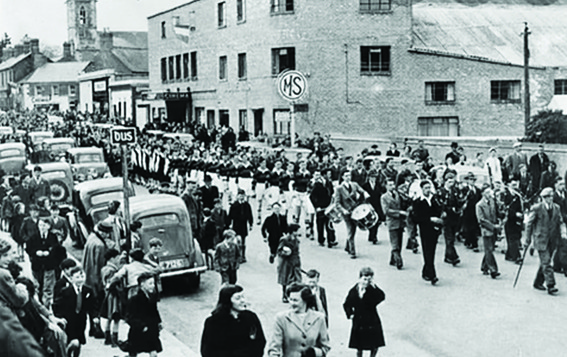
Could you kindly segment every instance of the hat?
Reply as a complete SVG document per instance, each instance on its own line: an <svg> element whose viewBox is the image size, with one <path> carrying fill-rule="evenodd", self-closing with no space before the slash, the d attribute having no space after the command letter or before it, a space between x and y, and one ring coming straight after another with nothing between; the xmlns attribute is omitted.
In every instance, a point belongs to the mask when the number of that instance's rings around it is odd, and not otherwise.
<svg viewBox="0 0 567 357"><path fill-rule="evenodd" d="M493 152L492 151L496 152L496 147L491 147L489 150L489 152Z"/></svg>
<svg viewBox="0 0 567 357"><path fill-rule="evenodd" d="M451 171L447 171L444 176L445 181L446 180L455 179L456 175L455 173Z"/></svg>
<svg viewBox="0 0 567 357"><path fill-rule="evenodd" d="M243 194L244 196L245 192L243 189L238 189L237 193L238 195Z"/></svg>
<svg viewBox="0 0 567 357"><path fill-rule="evenodd" d="M514 148L519 147L523 146L522 145L522 143L520 142L515 142L513 145Z"/></svg>
<svg viewBox="0 0 567 357"><path fill-rule="evenodd" d="M368 176L371 177L375 177L379 176L378 171L374 169L372 169L368 172Z"/></svg>
<svg viewBox="0 0 567 357"><path fill-rule="evenodd" d="M490 184L486 183L484 183L481 188L481 193L485 193L483 192L487 190L487 189L491 189L491 188Z"/></svg>
<svg viewBox="0 0 567 357"><path fill-rule="evenodd" d="M3 238L0 238L0 254L4 254L11 250L12 248L12 244L7 240Z"/></svg>
<svg viewBox="0 0 567 357"><path fill-rule="evenodd" d="M106 220L103 220L98 223L96 227L99 232L107 233L111 233L113 229L112 224Z"/></svg>
<svg viewBox="0 0 567 357"><path fill-rule="evenodd" d="M475 180L476 182L476 177L473 172L468 172L464 178L462 179L467 180Z"/></svg>
<svg viewBox="0 0 567 357"><path fill-rule="evenodd" d="M553 189L549 187L544 188L541 192L540 195L542 197L548 196L553 194Z"/></svg>

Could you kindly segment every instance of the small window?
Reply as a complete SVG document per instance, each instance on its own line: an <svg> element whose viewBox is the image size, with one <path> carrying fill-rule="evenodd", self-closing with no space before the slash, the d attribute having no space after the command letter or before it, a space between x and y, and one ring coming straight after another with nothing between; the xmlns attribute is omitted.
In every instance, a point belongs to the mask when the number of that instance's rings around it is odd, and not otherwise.
<svg viewBox="0 0 567 357"><path fill-rule="evenodd" d="M176 63L176 79L180 79L182 74L181 69L181 55L176 55L175 61Z"/></svg>
<svg viewBox="0 0 567 357"><path fill-rule="evenodd" d="M40 86L36 86L36 95L39 96L43 95L43 88Z"/></svg>
<svg viewBox="0 0 567 357"><path fill-rule="evenodd" d="M425 102L429 104L433 104L454 103L455 99L455 82L425 82Z"/></svg>
<svg viewBox="0 0 567 357"><path fill-rule="evenodd" d="M271 12L272 14L293 13L294 9L294 0L271 0Z"/></svg>
<svg viewBox="0 0 567 357"><path fill-rule="evenodd" d="M226 80L227 78L227 58L226 56L223 56L219 57L219 79L222 80Z"/></svg>
<svg viewBox="0 0 567 357"><path fill-rule="evenodd" d="M507 102L518 103L521 101L520 94L521 96L520 89L521 83L518 79L518 81L491 81L491 91L490 93L492 102Z"/></svg>
<svg viewBox="0 0 567 357"><path fill-rule="evenodd" d="M242 130L247 131L248 128L247 111L246 109L242 109L244 110L239 110L239 129Z"/></svg>
<svg viewBox="0 0 567 357"><path fill-rule="evenodd" d="M197 63L197 52L195 51L190 53L191 60L191 79L193 80L197 80L198 76L198 73L197 68L198 70Z"/></svg>
<svg viewBox="0 0 567 357"><path fill-rule="evenodd" d="M373 47L369 46L361 46L361 74L390 74L390 46Z"/></svg>
<svg viewBox="0 0 567 357"><path fill-rule="evenodd" d="M70 85L69 88L69 95L71 96L75 96L76 94L76 89L75 85Z"/></svg>
<svg viewBox="0 0 567 357"><path fill-rule="evenodd" d="M360 0L360 11L363 12L375 12L386 11L391 10L391 0Z"/></svg>
<svg viewBox="0 0 567 357"><path fill-rule="evenodd" d="M167 59L165 58L161 58L161 76L162 82L168 81L167 80Z"/></svg>
<svg viewBox="0 0 567 357"><path fill-rule="evenodd" d="M217 4L218 26L219 28L226 27L226 2L221 2Z"/></svg>
<svg viewBox="0 0 567 357"><path fill-rule="evenodd" d="M59 86L57 85L53 85L52 92L54 97L55 96L59 96Z"/></svg>
<svg viewBox="0 0 567 357"><path fill-rule="evenodd" d="M558 80L555 80L554 83L555 90L554 93L556 95L567 95L567 79L562 79Z"/></svg>
<svg viewBox="0 0 567 357"><path fill-rule="evenodd" d="M183 55L183 78L186 79L189 77L189 55L190 54L186 53L184 54Z"/></svg>
<svg viewBox="0 0 567 357"><path fill-rule="evenodd" d="M295 70L295 48L291 47L287 48L280 48L272 49L272 74L277 75L287 69Z"/></svg>
<svg viewBox="0 0 567 357"><path fill-rule="evenodd" d="M161 23L161 38L166 38L166 23L167 22L163 21Z"/></svg>
<svg viewBox="0 0 567 357"><path fill-rule="evenodd" d="M242 53L238 54L238 78L241 79L246 79L247 75L247 66L246 53Z"/></svg>
<svg viewBox="0 0 567 357"><path fill-rule="evenodd" d="M85 6L81 6L79 12L79 24L81 25L85 25L87 21L86 20L86 11L84 7Z"/></svg>
<svg viewBox="0 0 567 357"><path fill-rule="evenodd" d="M458 117L419 117L418 120L418 136L459 136L459 121Z"/></svg>
<svg viewBox="0 0 567 357"><path fill-rule="evenodd" d="M174 72L174 58L175 57L171 56L168 58L168 62L169 76L168 75L169 80L173 80L175 75Z"/></svg>
<svg viewBox="0 0 567 357"><path fill-rule="evenodd" d="M245 0L237 0L236 3L237 22L244 22L245 20Z"/></svg>

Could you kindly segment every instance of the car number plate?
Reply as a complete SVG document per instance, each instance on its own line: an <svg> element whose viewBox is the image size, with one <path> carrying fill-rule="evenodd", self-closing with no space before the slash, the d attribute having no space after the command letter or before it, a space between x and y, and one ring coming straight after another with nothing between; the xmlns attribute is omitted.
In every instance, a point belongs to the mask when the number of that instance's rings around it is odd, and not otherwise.
<svg viewBox="0 0 567 357"><path fill-rule="evenodd" d="M181 268L184 266L183 259L177 259L175 260L169 260L160 262L160 264L161 268L167 270Z"/></svg>

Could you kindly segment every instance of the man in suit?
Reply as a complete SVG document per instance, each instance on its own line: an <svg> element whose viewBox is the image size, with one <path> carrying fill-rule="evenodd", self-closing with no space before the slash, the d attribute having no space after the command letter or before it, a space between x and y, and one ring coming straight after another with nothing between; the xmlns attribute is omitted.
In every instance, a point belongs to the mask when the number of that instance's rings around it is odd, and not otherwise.
<svg viewBox="0 0 567 357"><path fill-rule="evenodd" d="M545 153L545 149L543 144L539 145L538 153L532 156L529 161L529 172L531 176L532 180L533 188L538 189L539 188L541 175L546 169L549 163L549 159L547 154Z"/></svg>
<svg viewBox="0 0 567 357"><path fill-rule="evenodd" d="M369 229L368 241L372 242L374 244L378 243L377 235L379 226L381 222L385 221L384 213L382 209L381 202L381 198L384 188L377 179L379 175L378 171L372 168L368 173L368 178L366 182L361 186L369 195L368 201L372 206L378 215L379 219L378 223L374 226Z"/></svg>
<svg viewBox="0 0 567 357"><path fill-rule="evenodd" d="M327 234L327 244L330 249L339 243L336 242L335 232L331 222L325 213L325 210L331 203L334 191L332 182L328 178L323 177L320 170L314 170L313 179L311 183L310 199L316 212L316 221L318 242L320 246L324 246L325 240L325 231ZM325 173L332 171L329 169L325 169Z"/></svg>
<svg viewBox="0 0 567 357"><path fill-rule="evenodd" d="M325 314L325 319L328 327L329 326L328 315L328 310L326 292L325 288L319 285L320 274L316 269L312 269L307 272L306 285L308 286L315 297L316 301L316 310L320 312Z"/></svg>
<svg viewBox="0 0 567 357"><path fill-rule="evenodd" d="M29 207L29 217L24 218L21 225L20 230L20 237L23 242L28 242L31 238L39 235L38 225L39 217L39 212L40 214L39 207L35 204L31 204Z"/></svg>
<svg viewBox="0 0 567 357"><path fill-rule="evenodd" d="M277 253L277 249L279 245L280 238L286 233L288 228L287 221L287 217L280 213L281 208L280 204L277 202L272 205L272 214L266 218L261 228L262 235L265 242L267 241L269 246L270 252L269 263L273 264L275 258Z"/></svg>
<svg viewBox="0 0 567 357"><path fill-rule="evenodd" d="M459 198L459 195L455 186L455 175L451 173L447 173L445 177L445 184L437 191L436 195L443 210L443 232L445 240L445 255L444 262L455 266L461 262L455 247L455 238L458 230L462 204Z"/></svg>
<svg viewBox="0 0 567 357"><path fill-rule="evenodd" d="M494 254L495 242L498 235L501 229L497 219L496 212L494 192L487 183L482 187L482 198L476 205L476 215L480 226L484 244L484 256L481 265L482 272L486 275L490 274L493 279L494 279L500 275Z"/></svg>
<svg viewBox="0 0 567 357"><path fill-rule="evenodd" d="M241 189L238 189L237 200L231 205L228 216L229 222L236 234L241 237L241 263L246 263L246 240L249 230L252 230L253 226L253 218L251 206L246 200L245 191Z"/></svg>
<svg viewBox="0 0 567 357"><path fill-rule="evenodd" d="M381 196L381 206L384 213L387 227L388 227L391 246L391 254L390 265L395 266L399 269L402 269L403 265L403 261L401 255L401 249L402 245L404 228L407 215L406 211L402 210L401 206L402 204L400 195L397 191L393 179L388 179L386 185L387 192Z"/></svg>
<svg viewBox="0 0 567 357"><path fill-rule="evenodd" d="M369 196L367 192L362 189L356 182L351 181L351 175L350 171L345 171L342 175L342 182L338 187L335 193L335 202L343 214L344 220L347 230L347 240L345 249L352 259L356 259L355 241L356 225L354 221L352 220L351 215L354 209L364 201Z"/></svg>
<svg viewBox="0 0 567 357"><path fill-rule="evenodd" d="M422 278L427 281L430 281L433 286L439 281L436 275L435 266L434 262L436 246L443 222L441 217L442 213L442 208L435 197L432 192L432 183L428 180L422 180L420 184L422 191L422 196L416 199L413 204L414 218L419 227L419 231L421 239L424 261L424 265L422 271Z"/></svg>
<svg viewBox="0 0 567 357"><path fill-rule="evenodd" d="M561 215L564 222L567 222L567 194L565 186L565 182L562 178L558 178L555 184L554 196L553 200L560 208ZM555 251L553 266L555 272L564 273L567 277L567 240L561 239L559 242L556 252Z"/></svg>
<svg viewBox="0 0 567 357"><path fill-rule="evenodd" d="M507 248L505 258L507 261L511 261L520 264L521 262L520 247L523 228L524 206L523 198L519 190L520 182L518 176L513 176L508 185L508 193L505 197L504 203L507 208L506 213L506 222L504 226L507 243Z"/></svg>
<svg viewBox="0 0 567 357"><path fill-rule="evenodd" d="M362 158L358 158L356 161L356 167L351 172L351 180L361 186L366 182L367 176L367 172L364 167Z"/></svg>
<svg viewBox="0 0 567 357"><path fill-rule="evenodd" d="M522 164L527 166L527 159L526 154L522 152L522 145L519 141L513 144L514 152L507 156L504 162L504 167L506 171L509 179L515 175L517 175L520 173L519 166Z"/></svg>
<svg viewBox="0 0 567 357"><path fill-rule="evenodd" d="M566 228L560 211L560 207L553 202L553 189L549 188L545 188L539 193L543 201L533 206L530 212L526 228L526 245L529 246L533 239L535 248L538 252L540 263L533 285L535 289L541 290L545 290L544 281L547 286L547 290L550 295L556 295L558 290L555 286L554 270L551 266L551 260L554 252L560 239L567 239L567 233Z"/></svg>
<svg viewBox="0 0 567 357"><path fill-rule="evenodd" d="M219 191L217 187L212 185L212 179L210 175L205 175L204 182L204 186L200 187L201 196L202 202L202 207L205 208L213 209L215 199L219 198Z"/></svg>
<svg viewBox="0 0 567 357"><path fill-rule="evenodd" d="M475 186L476 178L474 173L470 172L464 177L464 184L466 188L465 200L462 219L464 237L465 241L464 245L475 252L479 252L478 243L478 237L480 233L480 229L476 215L476 205L480 200L482 196L480 190Z"/></svg>
<svg viewBox="0 0 567 357"><path fill-rule="evenodd" d="M30 179L29 190L30 190L32 203L37 203L38 198L43 197L51 197L50 184L46 179L42 177L42 167L38 165L33 168L33 176L31 180Z"/></svg>
<svg viewBox="0 0 567 357"><path fill-rule="evenodd" d="M188 180L186 186L185 192L181 196L186 206L190 216L192 232L194 237L198 237L200 232L203 219L202 214L202 208L200 203L200 199L196 195L196 181L192 180Z"/></svg>
<svg viewBox="0 0 567 357"><path fill-rule="evenodd" d="M222 284L236 284L237 278L237 271L239 267L241 251L237 239L235 231L229 229L224 232L223 235L224 240L215 247L215 253L214 260L216 269L220 273L222 280Z"/></svg>

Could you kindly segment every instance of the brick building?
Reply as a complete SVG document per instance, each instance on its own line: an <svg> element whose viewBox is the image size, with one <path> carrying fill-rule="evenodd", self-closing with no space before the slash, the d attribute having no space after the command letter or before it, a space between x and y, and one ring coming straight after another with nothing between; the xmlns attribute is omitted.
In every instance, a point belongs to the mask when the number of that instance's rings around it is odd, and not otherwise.
<svg viewBox="0 0 567 357"><path fill-rule="evenodd" d="M308 94L295 104L297 132L304 134L319 131L326 133L372 136L411 135L441 136L458 135L522 135L524 122L523 105L522 31L524 20L530 21L532 32L547 39L544 44L537 42L531 64L531 113L548 106L557 96L567 94L563 57L567 44L560 36L548 36L562 29L566 6L559 4L554 9L529 5L512 5L504 7L489 4L472 8L447 4L413 4L408 0L345 0L341 1L255 0L195 0L148 18L148 37L151 111L154 121L166 115L168 120L186 122L197 120L210 126L228 124L234 128L243 127L253 133L281 134L289 131L289 104L279 96L276 87L277 75L286 69L295 69L305 73L309 84Z"/></svg>

